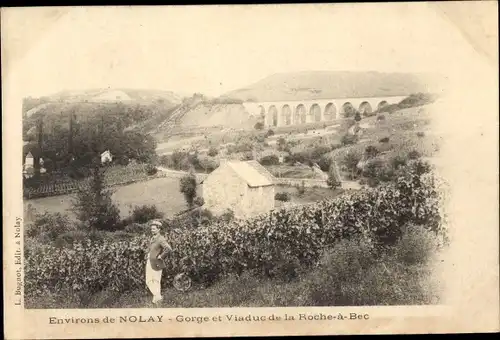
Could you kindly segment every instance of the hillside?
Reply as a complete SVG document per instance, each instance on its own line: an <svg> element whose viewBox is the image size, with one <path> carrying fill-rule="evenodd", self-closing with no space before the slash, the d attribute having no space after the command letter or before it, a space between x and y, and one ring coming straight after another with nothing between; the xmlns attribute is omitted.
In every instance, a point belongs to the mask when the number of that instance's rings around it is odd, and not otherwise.
<svg viewBox="0 0 500 340"><path fill-rule="evenodd" d="M62 91L47 97L52 100L91 101L100 99L119 100L121 99L125 100L146 101L163 100L171 103L175 105L181 103L182 97L170 91L139 89L111 88L105 89L91 89L79 91ZM112 98L113 96L106 98L108 94L115 94L124 96L121 98Z"/></svg>
<svg viewBox="0 0 500 340"><path fill-rule="evenodd" d="M199 104L194 108L186 112L179 122L180 125L185 127L194 126L200 127L223 126L237 128L252 128L255 123L252 123L248 118L248 113L241 104Z"/></svg>
<svg viewBox="0 0 500 340"><path fill-rule="evenodd" d="M301 99L306 100L311 99L334 98L390 96L403 96L419 92L433 92L438 90L439 86L435 76L411 74L407 73L354 72L320 71L303 71L305 72L285 73L275 74L265 78L258 82L239 89L228 92L224 96L241 100L268 101L295 100Z"/></svg>
<svg viewBox="0 0 500 340"><path fill-rule="evenodd" d="M45 108L50 104L55 103L108 103L141 104L148 104L153 103L168 107L172 107L181 103L183 97L170 91L135 89L109 89L92 89L72 91L62 91L51 95L38 98L34 98L28 97L23 100L23 115L30 116Z"/></svg>

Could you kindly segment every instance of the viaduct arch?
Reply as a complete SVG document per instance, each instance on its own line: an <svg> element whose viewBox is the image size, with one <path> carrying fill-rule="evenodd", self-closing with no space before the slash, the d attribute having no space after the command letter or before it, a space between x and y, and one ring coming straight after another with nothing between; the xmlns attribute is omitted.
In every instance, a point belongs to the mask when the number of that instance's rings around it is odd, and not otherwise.
<svg viewBox="0 0 500 340"><path fill-rule="evenodd" d="M331 121L343 118L352 111L356 110L362 113L370 114L388 105L398 103L407 96L389 96L387 97L351 98L324 99L293 101L257 102L248 102L242 103L251 116L256 116L263 120L266 127L296 125L316 122Z"/></svg>

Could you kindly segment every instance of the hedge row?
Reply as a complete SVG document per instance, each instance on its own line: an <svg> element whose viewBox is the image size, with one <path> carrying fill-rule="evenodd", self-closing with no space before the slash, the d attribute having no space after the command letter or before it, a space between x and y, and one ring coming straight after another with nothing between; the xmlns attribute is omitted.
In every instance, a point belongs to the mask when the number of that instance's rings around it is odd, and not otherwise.
<svg viewBox="0 0 500 340"><path fill-rule="evenodd" d="M229 223L220 222L175 234L171 231L166 232L174 248L168 259L168 266L164 273L164 285L170 285L172 277L180 271L186 271L198 282L213 282L225 274L238 273L250 269L261 269L265 272L272 272L274 267L293 262L306 266L315 263L325 249L342 239L361 234L374 245L387 245L397 240L401 227L409 223L420 225L440 233L441 223L439 212L440 197L429 170L418 160L404 172L393 185L348 193L333 200L322 201L311 205L279 209L248 220L236 220ZM74 244L72 248L57 248L46 245L26 248L25 276L27 294L39 294L69 290L74 292L110 289L122 292L131 289L144 288L145 258L149 236L141 235L129 241L96 243L89 241Z"/></svg>

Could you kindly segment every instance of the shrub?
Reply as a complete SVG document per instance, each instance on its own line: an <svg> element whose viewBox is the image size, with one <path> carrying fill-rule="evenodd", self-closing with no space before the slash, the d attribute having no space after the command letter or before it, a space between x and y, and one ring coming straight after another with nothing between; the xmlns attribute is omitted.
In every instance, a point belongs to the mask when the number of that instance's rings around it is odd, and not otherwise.
<svg viewBox="0 0 500 340"><path fill-rule="evenodd" d="M371 158L372 158L379 154L379 150L374 146L370 145L365 148L365 154L368 159Z"/></svg>
<svg viewBox="0 0 500 340"><path fill-rule="evenodd" d="M417 132L417 136L421 138L424 137L425 137L425 133L423 132Z"/></svg>
<svg viewBox="0 0 500 340"><path fill-rule="evenodd" d="M149 176L155 175L157 172L158 171L156 167L155 166L151 164L147 164L145 168L146 174Z"/></svg>
<svg viewBox="0 0 500 340"><path fill-rule="evenodd" d="M325 172L330 170L330 166L332 161L330 158L331 157L323 156L319 159L318 165L322 171L326 171Z"/></svg>
<svg viewBox="0 0 500 340"><path fill-rule="evenodd" d="M422 265L428 263L431 259L438 247L436 240L435 235L428 230L424 226L409 224L403 228L401 240L391 249L391 255L393 255L395 260L406 265Z"/></svg>
<svg viewBox="0 0 500 340"><path fill-rule="evenodd" d="M266 134L265 136L268 137L273 136L275 134L273 130L271 129L269 129Z"/></svg>
<svg viewBox="0 0 500 340"><path fill-rule="evenodd" d="M131 215L132 222L137 223L145 223L151 220L155 219L159 219L163 218L164 214L158 210L156 206L154 205L144 205L140 206L135 206L132 212L132 217Z"/></svg>
<svg viewBox="0 0 500 340"><path fill-rule="evenodd" d="M89 233L85 231L81 230L75 230L71 231L65 232L59 235L58 236L55 240L54 245L57 247L65 248L70 247L76 242L83 242L89 239Z"/></svg>
<svg viewBox="0 0 500 340"><path fill-rule="evenodd" d="M335 189L341 186L341 180L340 175L337 170L336 164L332 162L330 165L328 172L327 184L331 189Z"/></svg>
<svg viewBox="0 0 500 340"><path fill-rule="evenodd" d="M253 152L245 152L241 157L242 160L245 161L253 160L254 156Z"/></svg>
<svg viewBox="0 0 500 340"><path fill-rule="evenodd" d="M210 147L208 151L208 155L212 157L216 156L219 152L218 151L215 147L211 146L213 147Z"/></svg>
<svg viewBox="0 0 500 340"><path fill-rule="evenodd" d="M76 229L74 225L72 225L68 217L59 213L53 213L45 212L45 213L36 215L34 221L26 226L26 236L32 238L36 238L40 237L51 241L55 240L58 236L62 234Z"/></svg>
<svg viewBox="0 0 500 340"><path fill-rule="evenodd" d="M296 186L297 192L298 195L301 196L305 193L305 184L303 180L301 184L301 185Z"/></svg>
<svg viewBox="0 0 500 340"><path fill-rule="evenodd" d="M358 122L362 119L360 112L356 111L355 115L354 116L354 120Z"/></svg>
<svg viewBox="0 0 500 340"><path fill-rule="evenodd" d="M290 199L290 194L286 192L277 192L275 195L275 200L283 201L284 202L288 202Z"/></svg>
<svg viewBox="0 0 500 340"><path fill-rule="evenodd" d="M416 263L428 265L428 256L436 249L429 246L428 236L433 237L425 230L421 235L404 232L401 240L394 245L395 251L388 252L374 250L369 243L360 238L344 240L325 252L318 267L301 279L302 285L308 287L308 300L311 305L322 306L406 305L418 305L435 303L437 298L435 289L431 289L431 270L415 265ZM410 257L405 256L410 253L415 255L424 254L418 261L412 261Z"/></svg>
<svg viewBox="0 0 500 340"><path fill-rule="evenodd" d="M386 119L385 115L381 115L383 114L377 116L377 121L384 121Z"/></svg>
<svg viewBox="0 0 500 340"><path fill-rule="evenodd" d="M382 160L378 159L374 159L367 161L363 169L362 174L364 177L369 178L375 179L378 178L384 167L384 164Z"/></svg>
<svg viewBox="0 0 500 340"><path fill-rule="evenodd" d="M280 151L286 151L287 149L289 150L286 139L282 137L279 137L276 144L277 145L277 149Z"/></svg>
<svg viewBox="0 0 500 340"><path fill-rule="evenodd" d="M357 153L358 152L351 151L345 155L341 161L341 164L349 171L354 175L358 171L357 166L362 157L361 154Z"/></svg>
<svg viewBox="0 0 500 340"><path fill-rule="evenodd" d="M258 130L262 130L264 127L264 123L260 122L257 122L254 126L255 129Z"/></svg>
<svg viewBox="0 0 500 340"><path fill-rule="evenodd" d="M384 137L380 139L379 142L382 143L388 143L390 139L388 138L390 137Z"/></svg>
<svg viewBox="0 0 500 340"><path fill-rule="evenodd" d="M146 224L132 223L125 226L124 231L128 233L135 234L141 234L143 235L150 231L150 227Z"/></svg>
<svg viewBox="0 0 500 340"><path fill-rule="evenodd" d="M203 206L205 202L204 201L203 197L201 197L197 196L194 200L194 202L193 200L194 205L199 206Z"/></svg>
<svg viewBox="0 0 500 340"><path fill-rule="evenodd" d="M398 167L404 166L406 165L408 161L407 158L401 155L396 155L390 159L390 163L392 167L394 170L398 170L400 168Z"/></svg>
<svg viewBox="0 0 500 340"><path fill-rule="evenodd" d="M275 155L267 155L269 156L265 156L260 159L259 162L262 165L278 165L280 164L279 159L279 157Z"/></svg>
<svg viewBox="0 0 500 340"><path fill-rule="evenodd" d="M358 138L356 135L348 134L346 134L342 137L341 142L341 143L343 146L355 144L357 142Z"/></svg>
<svg viewBox="0 0 500 340"><path fill-rule="evenodd" d="M197 184L195 173L191 172L188 174L183 176L180 180L180 191L184 196L185 200L189 207L193 207L195 196L196 198Z"/></svg>
<svg viewBox="0 0 500 340"><path fill-rule="evenodd" d="M412 160L415 160L421 157L420 153L418 151L414 150L413 150L408 153L408 158Z"/></svg>

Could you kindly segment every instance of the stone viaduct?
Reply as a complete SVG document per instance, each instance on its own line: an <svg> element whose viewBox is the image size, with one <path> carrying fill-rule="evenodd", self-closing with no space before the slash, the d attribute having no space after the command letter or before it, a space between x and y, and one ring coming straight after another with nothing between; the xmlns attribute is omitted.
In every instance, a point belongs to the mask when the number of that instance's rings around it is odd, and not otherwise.
<svg viewBox="0 0 500 340"><path fill-rule="evenodd" d="M250 116L263 117L265 126L284 126L335 120L343 117L346 111L355 109L361 113L371 113L387 105L398 103L407 96L388 96L386 97L347 98L329 99L318 99L291 101L253 102L247 102L243 103L244 107L250 114Z"/></svg>

